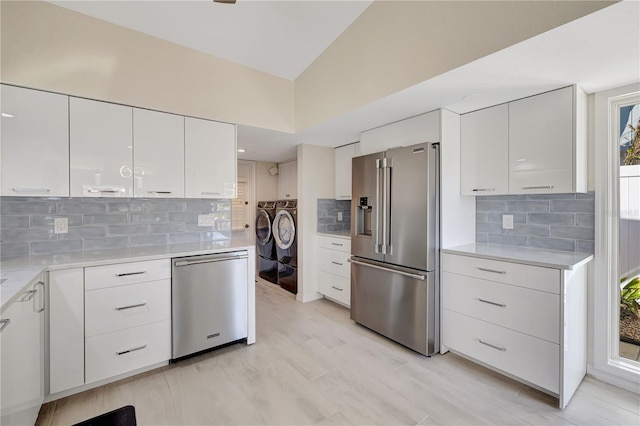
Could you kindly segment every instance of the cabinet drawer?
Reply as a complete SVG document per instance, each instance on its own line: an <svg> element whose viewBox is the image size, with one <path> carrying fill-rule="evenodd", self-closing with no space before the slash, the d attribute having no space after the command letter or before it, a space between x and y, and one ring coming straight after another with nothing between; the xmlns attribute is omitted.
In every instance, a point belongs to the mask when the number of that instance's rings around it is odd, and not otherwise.
<svg viewBox="0 0 640 426"><path fill-rule="evenodd" d="M442 267L443 271L463 275L505 283L528 288L559 294L560 292L560 270L556 269L499 261L473 257L449 254L444 254Z"/></svg>
<svg viewBox="0 0 640 426"><path fill-rule="evenodd" d="M324 248L319 248L319 266L320 270L346 278L350 278L350 264L348 261L350 254L340 251L332 250Z"/></svg>
<svg viewBox="0 0 640 426"><path fill-rule="evenodd" d="M351 240L346 238L341 238L318 235L319 246L321 247L344 252L349 253L351 252Z"/></svg>
<svg viewBox="0 0 640 426"><path fill-rule="evenodd" d="M338 276L323 271L319 271L319 289L322 294L346 306L350 306L350 279Z"/></svg>
<svg viewBox="0 0 640 426"><path fill-rule="evenodd" d="M170 319L171 305L171 280L167 279L158 281L108 288L85 292L85 336L87 337L137 326Z"/></svg>
<svg viewBox="0 0 640 426"><path fill-rule="evenodd" d="M171 352L170 320L159 322L91 337L85 339L86 363L86 383L94 382L168 360Z"/></svg>
<svg viewBox="0 0 640 426"><path fill-rule="evenodd" d="M167 259L150 261L125 263L110 265L85 268L85 290L93 290L97 289L158 280L171 278L171 262Z"/></svg>
<svg viewBox="0 0 640 426"><path fill-rule="evenodd" d="M559 345L479 320L449 310L443 309L443 344L454 350L555 393L559 394L559 360L560 352Z"/></svg>
<svg viewBox="0 0 640 426"><path fill-rule="evenodd" d="M442 289L443 295L443 307L463 314L559 344L560 322L560 303L559 295L471 277L444 272Z"/></svg>

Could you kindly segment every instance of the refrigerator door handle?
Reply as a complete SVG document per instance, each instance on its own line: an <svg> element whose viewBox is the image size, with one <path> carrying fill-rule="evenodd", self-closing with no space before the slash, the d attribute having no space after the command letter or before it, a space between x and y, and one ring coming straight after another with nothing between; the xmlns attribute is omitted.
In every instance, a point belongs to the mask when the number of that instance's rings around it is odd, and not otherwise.
<svg viewBox="0 0 640 426"><path fill-rule="evenodd" d="M384 201L383 244L384 244L382 253L392 255L391 236L391 224L390 220L391 214L391 198L392 158L385 158L383 163L384 187Z"/></svg>
<svg viewBox="0 0 640 426"><path fill-rule="evenodd" d="M376 214L375 223L375 243L374 252L377 254L381 253L380 236L380 209L381 195L380 188L381 166L381 160L376 158L376 209L375 216Z"/></svg>
<svg viewBox="0 0 640 426"><path fill-rule="evenodd" d="M415 279L423 281L426 279L426 276L421 274L415 274L399 270L380 266L352 259L348 259L348 262L359 265L381 270L388 272L395 273ZM431 270L426 272L432 272Z"/></svg>

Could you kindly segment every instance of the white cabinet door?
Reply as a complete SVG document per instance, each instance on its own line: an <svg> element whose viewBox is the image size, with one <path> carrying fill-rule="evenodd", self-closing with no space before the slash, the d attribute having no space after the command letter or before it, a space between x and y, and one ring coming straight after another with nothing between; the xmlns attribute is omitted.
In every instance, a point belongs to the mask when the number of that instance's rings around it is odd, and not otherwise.
<svg viewBox="0 0 640 426"><path fill-rule="evenodd" d="M291 162L283 163L278 165L278 199L297 199L297 161L293 161Z"/></svg>
<svg viewBox="0 0 640 426"><path fill-rule="evenodd" d="M14 425L35 424L44 396L44 283L37 284L28 286L18 297L2 314L0 327L3 327L0 336L1 343L0 372L0 392L1 410L0 425Z"/></svg>
<svg viewBox="0 0 640 426"><path fill-rule="evenodd" d="M142 109L133 108L133 135L134 197L184 198L184 116L164 113Z"/></svg>
<svg viewBox="0 0 640 426"><path fill-rule="evenodd" d="M10 86L1 85L2 112L1 183L1 196L69 196L69 141L68 96Z"/></svg>
<svg viewBox="0 0 640 426"><path fill-rule="evenodd" d="M440 142L441 137L440 132L440 110L437 110L399 121L373 129L362 132L360 141L361 145L361 155L365 155L403 146L408 146L420 143L433 143Z"/></svg>
<svg viewBox="0 0 640 426"><path fill-rule="evenodd" d="M505 104L461 115L461 195L491 195L508 194L509 188L509 169L508 165L509 141L509 109L508 104Z"/></svg>
<svg viewBox="0 0 640 426"><path fill-rule="evenodd" d="M132 186L132 153L133 149L132 138L132 108L119 105L71 97L69 101L70 107L70 182L72 197L133 197Z"/></svg>
<svg viewBox="0 0 640 426"><path fill-rule="evenodd" d="M83 268L77 268L66 270L49 272L49 351L50 393L53 394L85 384L84 341L84 281Z"/></svg>
<svg viewBox="0 0 640 426"><path fill-rule="evenodd" d="M534 96L509 103L509 192L513 194L534 193L568 193L574 191L573 179L574 167L574 147L573 86Z"/></svg>
<svg viewBox="0 0 640 426"><path fill-rule="evenodd" d="M185 197L190 198L234 198L236 193L236 171L237 163L236 140L236 130L235 125L225 123L185 117Z"/></svg>
<svg viewBox="0 0 640 426"><path fill-rule="evenodd" d="M359 142L351 144L336 148L334 152L335 190L335 198L338 200L351 200L352 169L352 158L359 155L360 148L360 144Z"/></svg>

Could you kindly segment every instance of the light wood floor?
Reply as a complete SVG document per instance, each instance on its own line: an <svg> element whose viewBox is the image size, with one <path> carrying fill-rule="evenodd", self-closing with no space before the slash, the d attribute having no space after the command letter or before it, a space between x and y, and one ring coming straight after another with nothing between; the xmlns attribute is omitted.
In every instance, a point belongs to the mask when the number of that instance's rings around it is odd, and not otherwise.
<svg viewBox="0 0 640 426"><path fill-rule="evenodd" d="M203 425L236 424L301 425L384 424L430 425L437 424L473 425L477 424L588 425L638 425L640 421L640 400L638 395L586 378L565 410L558 410L556 399L451 354L426 358L352 323L347 310L329 301L320 300L305 304L296 302L292 295L269 283L259 282L257 286L257 343L251 346L239 344L44 405L38 420L39 425L68 425L129 404L135 405L139 425L183 424Z"/></svg>

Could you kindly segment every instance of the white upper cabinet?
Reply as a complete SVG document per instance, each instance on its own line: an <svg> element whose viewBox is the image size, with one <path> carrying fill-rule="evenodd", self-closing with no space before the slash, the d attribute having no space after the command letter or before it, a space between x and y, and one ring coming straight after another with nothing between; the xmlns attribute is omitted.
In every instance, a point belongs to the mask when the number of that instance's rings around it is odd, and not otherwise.
<svg viewBox="0 0 640 426"><path fill-rule="evenodd" d="M69 101L70 111L70 182L72 197L133 197L133 174L132 159L133 155L132 126L132 108L125 106L71 97Z"/></svg>
<svg viewBox="0 0 640 426"><path fill-rule="evenodd" d="M335 194L335 198L338 200L351 200L352 168L352 158L359 155L360 151L360 142L355 143L339 147L334 150Z"/></svg>
<svg viewBox="0 0 640 426"><path fill-rule="evenodd" d="M293 162L282 163L278 165L278 199L297 199L297 161L291 161Z"/></svg>
<svg viewBox="0 0 640 426"><path fill-rule="evenodd" d="M508 104L504 104L466 114L461 116L461 195L492 195L509 194L508 169L509 137L509 108Z"/></svg>
<svg viewBox="0 0 640 426"><path fill-rule="evenodd" d="M3 85L1 89L2 124L1 171L2 177L1 196L51 196L64 197L69 196L69 139L68 96Z"/></svg>
<svg viewBox="0 0 640 426"><path fill-rule="evenodd" d="M236 140L236 129L235 125L225 123L185 117L185 197L190 198L234 198L236 194L236 168L237 163Z"/></svg>
<svg viewBox="0 0 640 426"><path fill-rule="evenodd" d="M384 151L393 148L404 146L408 146L420 143L435 143L440 142L440 110L430 112L366 131L361 133L361 155Z"/></svg>
<svg viewBox="0 0 640 426"><path fill-rule="evenodd" d="M139 197L184 198L184 117L177 115L141 109L133 108L133 146L134 196Z"/></svg>
<svg viewBox="0 0 640 426"><path fill-rule="evenodd" d="M579 150L576 144L576 118L574 114L574 86L534 96L509 103L509 189L511 194L542 193L566 193L586 190L576 186L576 169L577 163L575 155Z"/></svg>

